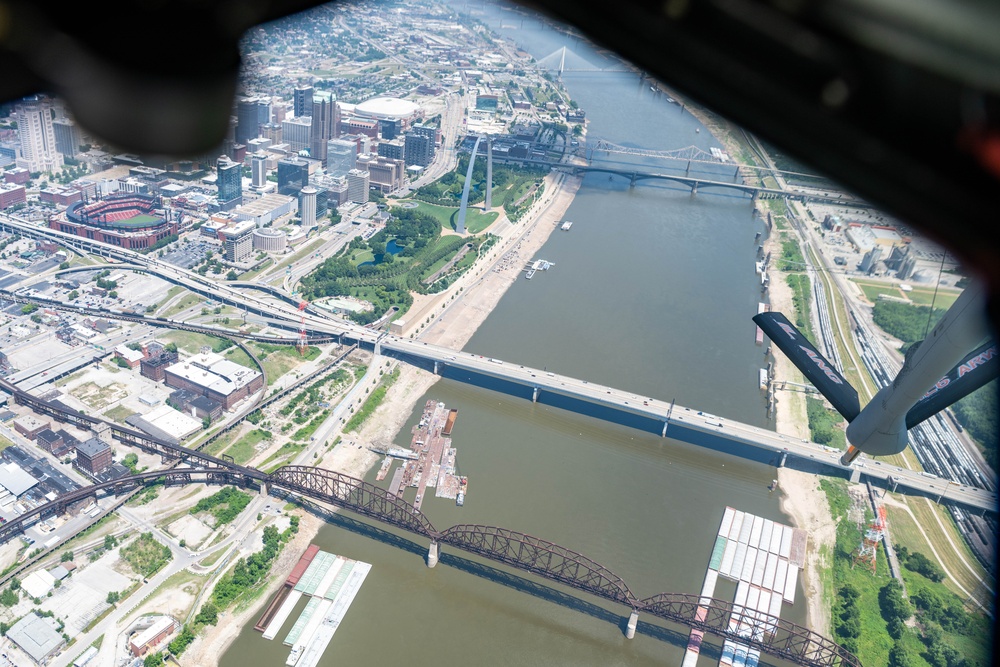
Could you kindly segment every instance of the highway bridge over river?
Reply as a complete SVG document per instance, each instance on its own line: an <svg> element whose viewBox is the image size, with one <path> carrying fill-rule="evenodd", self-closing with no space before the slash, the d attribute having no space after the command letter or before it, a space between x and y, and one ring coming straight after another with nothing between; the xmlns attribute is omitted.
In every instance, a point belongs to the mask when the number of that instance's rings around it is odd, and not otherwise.
<svg viewBox="0 0 1000 667"><path fill-rule="evenodd" d="M400 359L446 378L466 382L530 400L765 463L778 466L799 462L818 465L829 473L859 480L862 474L895 491L920 495L978 512L998 513L997 495L990 491L956 484L927 474L892 466L868 458L848 468L839 464L838 453L812 443L651 397L643 397L626 390L598 385L584 380L411 339L399 337L307 310L303 319L308 341L352 344ZM299 310L291 305L289 298L280 301L242 291L141 254L0 216L0 228L81 248L129 264L215 300L270 319L276 327L297 333L302 326ZM212 328L112 311L98 311L103 317L117 317L162 326L210 332ZM220 334L286 344L296 341L294 336L275 337L243 334L233 330L218 330ZM30 290L17 290L15 297L31 301ZM52 304L52 307L72 308L66 304Z"/></svg>

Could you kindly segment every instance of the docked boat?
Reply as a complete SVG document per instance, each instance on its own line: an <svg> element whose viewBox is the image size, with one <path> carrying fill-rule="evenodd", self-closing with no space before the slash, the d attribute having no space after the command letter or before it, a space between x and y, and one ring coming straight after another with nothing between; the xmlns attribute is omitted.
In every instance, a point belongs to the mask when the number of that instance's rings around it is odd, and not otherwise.
<svg viewBox="0 0 1000 667"><path fill-rule="evenodd" d="M456 497L456 502L457 506L463 506L464 504L465 495L463 492L459 492Z"/></svg>
<svg viewBox="0 0 1000 667"><path fill-rule="evenodd" d="M560 229L564 231L569 231L574 223L571 221L564 221L561 226Z"/></svg>
<svg viewBox="0 0 1000 667"><path fill-rule="evenodd" d="M295 645L292 649L286 661L286 667L293 667L297 663L302 652L303 646L301 645Z"/></svg>

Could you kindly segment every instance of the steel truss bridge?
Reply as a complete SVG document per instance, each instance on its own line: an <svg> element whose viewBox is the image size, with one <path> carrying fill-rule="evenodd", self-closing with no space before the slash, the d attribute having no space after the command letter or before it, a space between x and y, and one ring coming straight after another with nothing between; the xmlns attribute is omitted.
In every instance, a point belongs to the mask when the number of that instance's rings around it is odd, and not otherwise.
<svg viewBox="0 0 1000 667"><path fill-rule="evenodd" d="M430 539L432 543L450 546L627 607L635 614L642 613L728 639L800 665L861 667L856 657L832 641L794 623L741 608L730 602L691 594L663 593L639 600L623 580L605 567L581 554L548 541L508 529L491 526L465 524L438 531L422 513L406 501L368 482L328 470L304 466L286 466L270 474L214 459L219 464L193 468L185 467L142 473L78 489L30 511L0 527L0 543L6 542L34 523L100 496L122 494L148 484L184 485L194 483L237 486L262 490L279 489L316 500ZM214 458L190 450L176 455L188 454L192 462L210 461Z"/></svg>
<svg viewBox="0 0 1000 667"><path fill-rule="evenodd" d="M459 525L440 531L409 502L365 481L328 470L304 466L285 466L270 474L170 442L36 398L1 378L0 388L10 393L13 400L39 413L87 430L99 423L109 424L112 436L123 443L161 456L172 468L129 476L81 488L40 506L0 526L0 543L6 542L45 517L60 514L97 495L120 494L160 480L167 484L230 484L267 492L277 489L324 503L429 539L435 558L439 545L446 545L629 608L633 616L628 620L631 629L640 612L745 645L769 655L802 665L861 667L856 656L829 639L793 623L739 607L728 601L690 594L663 593L647 598L638 598L621 577L582 554L548 541L505 528L479 525ZM103 311L4 292L7 298L112 318L189 330L294 345L301 341L299 337L278 338L249 335L170 320L154 320L143 315ZM317 333L309 342L339 342L340 334ZM257 307L247 309L265 316L274 315ZM287 330L298 331L297 323L285 322ZM40 237L52 230L37 230Z"/></svg>
<svg viewBox="0 0 1000 667"><path fill-rule="evenodd" d="M750 173L758 175L768 175L779 174L783 176L824 180L822 176L807 173L779 170L764 166L742 164L721 160L710 152L693 145L682 148L670 150L654 150L620 145L606 140L601 139L592 143L588 142L585 148L585 156L588 162L592 162L594 154L600 152L670 160L683 161L699 164L725 165L737 168L739 173Z"/></svg>

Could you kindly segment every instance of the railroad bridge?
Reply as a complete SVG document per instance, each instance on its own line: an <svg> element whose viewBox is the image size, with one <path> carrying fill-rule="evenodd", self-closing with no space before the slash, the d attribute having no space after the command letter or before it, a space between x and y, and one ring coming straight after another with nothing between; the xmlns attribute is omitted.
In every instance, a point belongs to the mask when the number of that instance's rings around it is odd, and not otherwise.
<svg viewBox="0 0 1000 667"><path fill-rule="evenodd" d="M440 545L446 545L626 607L630 614L625 636L633 638L640 613L732 640L797 664L836 667L861 667L856 657L829 639L788 621L737 607L728 601L688 594L664 593L641 599L634 594L625 581L608 568L569 548L513 530L493 526L465 524L438 531L422 512L402 498L365 481L325 469L303 466L286 466L268 474L175 445L146 438L128 443L170 454L200 467L182 467L136 474L78 489L37 507L0 527L0 544L8 541L35 523L62 512L89 499L121 494L158 481L170 485L197 483L220 485L229 484L266 492L277 489L324 503L429 539L428 566L436 565ZM129 435L119 428L115 436Z"/></svg>

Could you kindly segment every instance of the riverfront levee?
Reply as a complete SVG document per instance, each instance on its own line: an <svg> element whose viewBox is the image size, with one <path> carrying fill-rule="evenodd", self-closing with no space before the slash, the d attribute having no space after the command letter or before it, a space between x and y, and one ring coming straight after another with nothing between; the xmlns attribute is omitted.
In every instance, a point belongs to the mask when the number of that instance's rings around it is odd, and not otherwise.
<svg viewBox="0 0 1000 667"><path fill-rule="evenodd" d="M518 268L541 256L557 266L540 280L514 282L464 350L572 375L762 426L769 426L757 380L764 353L755 343L753 317L760 299L760 282L754 271L756 233L765 231L747 196L707 193L692 197L687 187L658 181L630 189L628 179L587 175L570 208L558 219L574 221L571 234L552 234L539 256L520 256ZM461 443L461 471L476 485L462 508L448 500L425 497L422 509L437 527L473 522L520 530L578 551L618 573L642 597L663 591L698 593L726 505L781 523L790 523L779 507L781 491L768 492L774 468L443 379L422 396L413 396L414 411L392 444L405 447L428 399L461 410L454 435ZM625 641L622 630L628 611L528 579L445 548L433 571L424 564L427 546L406 536L339 515L313 539L322 549L373 564L373 571L320 665L345 663L437 665L471 661L484 664L681 664L688 639L687 629L650 627L642 616L635 640ZM589 136L619 143L668 148L720 146L694 117L651 90L632 73L564 73L563 82L574 99L587 111ZM539 59L565 45L591 63L603 57L578 41L526 19L518 30L502 30ZM250 622L222 660L223 666L282 660L287 651L261 638ZM805 619L802 588L781 615L800 624ZM710 636L701 649L701 665L718 659L722 646ZM720 580L715 596L733 600L736 585ZM488 7L484 20L498 30L498 9ZM365 478L375 483L377 465Z"/></svg>

